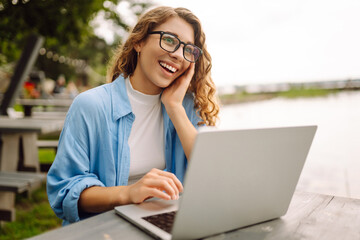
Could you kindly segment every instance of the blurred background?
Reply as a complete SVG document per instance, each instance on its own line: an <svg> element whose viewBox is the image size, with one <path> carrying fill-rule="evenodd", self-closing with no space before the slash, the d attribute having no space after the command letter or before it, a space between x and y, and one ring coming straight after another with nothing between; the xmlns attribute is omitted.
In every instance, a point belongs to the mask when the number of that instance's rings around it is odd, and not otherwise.
<svg viewBox="0 0 360 240"><path fill-rule="evenodd" d="M129 31L143 11L161 5L188 8L200 18L207 38L207 47L212 57L212 74L221 102L219 128L225 129L304 125L318 125L318 129L298 186L298 190L360 199L360 140L360 30L360 2L356 0L277 0L269 1L261 0L219 1L201 0L197 1L189 0L77 0L0 0L0 94L4 94L29 35L38 34L45 38L34 66L20 93L20 98L55 98L61 96L72 98L82 91L105 83L106 67L114 49L126 39ZM0 235L14 237L9 229L1 228ZM48 230L44 228L35 233Z"/></svg>
<svg viewBox="0 0 360 240"><path fill-rule="evenodd" d="M7 1L0 0L0 39L1 87L3 92L25 45L28 35L35 34L45 37L45 41L40 50L33 72L40 72L44 81L49 80L44 90L50 93L51 87L55 87L55 83L59 78L60 86L64 79L66 84L73 82L80 91L105 83L106 67L112 52L115 48L124 38L132 23L129 19L135 19L151 4L146 1L122 1L118 0L110 1L97 0L87 1L56 1L48 0L44 1L16 0ZM104 36L100 36L95 33L102 28L102 21L113 28L112 42L104 41Z"/></svg>

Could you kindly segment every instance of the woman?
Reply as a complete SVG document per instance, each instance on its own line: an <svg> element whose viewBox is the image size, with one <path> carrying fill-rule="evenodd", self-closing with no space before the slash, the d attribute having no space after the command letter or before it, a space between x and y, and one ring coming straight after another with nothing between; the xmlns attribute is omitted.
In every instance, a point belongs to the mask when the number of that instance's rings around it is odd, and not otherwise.
<svg viewBox="0 0 360 240"><path fill-rule="evenodd" d="M148 12L140 18L124 45L120 47L114 57L109 70L108 77L112 82L82 93L74 101L68 113L60 138L57 155L47 177L47 190L50 204L57 216L63 219L65 224L71 223L122 204L139 203L151 197L166 199L177 199L183 189L182 183L187 164L199 125L215 125L219 107L214 96L215 88L210 75L211 59L205 45L205 37L198 19L189 10L182 8L159 7Z"/></svg>

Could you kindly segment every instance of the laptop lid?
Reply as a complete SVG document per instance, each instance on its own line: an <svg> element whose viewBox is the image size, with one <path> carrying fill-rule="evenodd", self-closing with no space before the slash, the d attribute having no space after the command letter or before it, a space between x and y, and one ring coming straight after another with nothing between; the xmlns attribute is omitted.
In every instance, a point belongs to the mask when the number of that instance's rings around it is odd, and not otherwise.
<svg viewBox="0 0 360 240"><path fill-rule="evenodd" d="M184 193L179 204L179 210L176 215L172 231L172 239L191 239L204 237L280 217L286 213L303 167L317 127L313 126L302 126L296 127L271 128L238 130L220 130L199 132L194 145L184 184ZM142 204L117 207L116 211L130 220L133 207L138 214ZM166 234L160 238L170 238ZM144 216L150 214L148 210ZM147 228L153 234L155 233Z"/></svg>

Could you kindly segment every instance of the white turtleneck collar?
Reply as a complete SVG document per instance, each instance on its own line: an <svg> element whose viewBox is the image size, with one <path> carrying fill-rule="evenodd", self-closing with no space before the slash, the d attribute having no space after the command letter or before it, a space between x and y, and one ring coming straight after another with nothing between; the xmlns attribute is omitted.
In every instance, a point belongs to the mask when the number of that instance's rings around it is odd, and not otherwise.
<svg viewBox="0 0 360 240"><path fill-rule="evenodd" d="M159 104L160 102L160 95L162 94L152 95L148 95L140 92L134 89L131 83L130 78L126 78L128 79L125 79L126 83L126 87L129 97L130 97L137 102L142 104L151 105Z"/></svg>

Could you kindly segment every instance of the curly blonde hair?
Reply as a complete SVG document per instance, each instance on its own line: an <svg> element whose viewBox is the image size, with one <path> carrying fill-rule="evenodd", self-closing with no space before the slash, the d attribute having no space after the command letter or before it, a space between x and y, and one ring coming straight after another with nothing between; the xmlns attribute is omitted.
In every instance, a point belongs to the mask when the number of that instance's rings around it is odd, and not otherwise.
<svg viewBox="0 0 360 240"><path fill-rule="evenodd" d="M131 32L127 40L123 45L119 45L110 63L107 75L108 82L114 81L121 73L126 78L134 72L137 62L137 53L135 50L134 46L144 40L155 27L165 22L171 17L180 17L190 24L194 28L195 45L202 49L203 53L196 62L195 67L195 72L190 84L188 90L194 94L194 104L197 111L203 121L198 123L198 125L203 125L214 126L218 117L219 108L215 85L211 77L211 70L212 66L211 61L211 57L206 48L205 39L205 35L202 29L200 21L191 11L185 8L158 7L149 11L142 16Z"/></svg>

